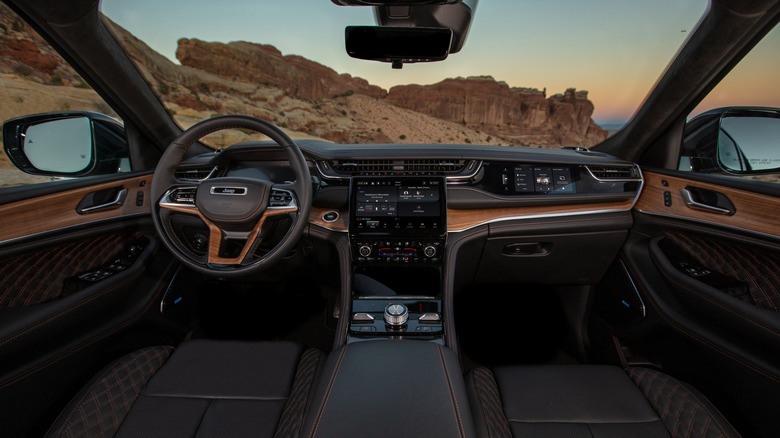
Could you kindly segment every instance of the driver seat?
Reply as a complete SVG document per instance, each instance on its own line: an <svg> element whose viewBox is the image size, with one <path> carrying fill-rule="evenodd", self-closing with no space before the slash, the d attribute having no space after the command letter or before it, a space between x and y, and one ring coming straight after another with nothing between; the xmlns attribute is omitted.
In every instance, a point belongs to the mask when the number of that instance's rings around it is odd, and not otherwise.
<svg viewBox="0 0 780 438"><path fill-rule="evenodd" d="M306 349L293 342L250 342L197 340L184 343L176 349L162 346L144 348L121 358L101 371L66 407L48 431L47 437L88 436L92 437L119 436L169 437L178 436L298 436L314 378L325 355L317 349Z"/></svg>

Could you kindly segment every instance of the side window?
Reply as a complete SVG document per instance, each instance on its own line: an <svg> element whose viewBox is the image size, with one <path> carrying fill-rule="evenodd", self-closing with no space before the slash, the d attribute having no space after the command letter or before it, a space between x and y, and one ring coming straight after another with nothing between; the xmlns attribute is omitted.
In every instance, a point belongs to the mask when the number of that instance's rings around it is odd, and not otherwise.
<svg viewBox="0 0 780 438"><path fill-rule="evenodd" d="M684 133L678 170L734 176L770 182L780 182L780 80L776 74L780 69L780 25L769 33L710 93L689 116Z"/></svg>
<svg viewBox="0 0 780 438"><path fill-rule="evenodd" d="M68 177L112 173L130 170L129 156L121 120L101 98L36 31L4 4L0 2L0 120L3 124L3 135L0 141L3 151L0 155L0 189L31 184L43 183Z"/></svg>

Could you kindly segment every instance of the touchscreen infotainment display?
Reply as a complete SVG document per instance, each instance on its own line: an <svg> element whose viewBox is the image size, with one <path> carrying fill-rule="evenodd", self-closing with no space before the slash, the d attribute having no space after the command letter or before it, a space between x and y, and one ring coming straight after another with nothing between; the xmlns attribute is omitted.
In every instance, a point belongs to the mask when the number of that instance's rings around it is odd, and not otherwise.
<svg viewBox="0 0 780 438"><path fill-rule="evenodd" d="M444 221L446 213L446 203L444 199L445 185L442 178L390 178L354 178L352 189L352 217L350 223L352 232L358 232L396 234L436 234L446 229Z"/></svg>

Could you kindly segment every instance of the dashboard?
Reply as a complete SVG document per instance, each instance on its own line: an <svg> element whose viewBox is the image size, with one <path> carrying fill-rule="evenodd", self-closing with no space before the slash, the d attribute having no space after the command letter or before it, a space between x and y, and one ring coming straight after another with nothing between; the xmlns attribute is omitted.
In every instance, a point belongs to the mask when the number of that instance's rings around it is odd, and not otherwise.
<svg viewBox="0 0 780 438"><path fill-rule="evenodd" d="M633 220L631 211L643 187L642 173L637 165L602 153L579 149L544 149L466 145L343 145L306 139L297 142L309 165L314 193L309 219L309 238L325 248L316 251L320 268L338 274L337 286L342 290L342 308L351 310L346 329L352 339L380 336L414 336L441 339L452 319L447 316L456 290L467 285L496 283L570 285L598 283L611 264L627 236ZM283 184L293 179L285 154L275 143L251 142L185 159L177 172L177 178L196 181L223 176L257 178ZM182 222L177 228L184 241L204 242L199 224Z"/></svg>
<svg viewBox="0 0 780 438"><path fill-rule="evenodd" d="M311 223L332 231L348 233L352 227L398 227L405 215L423 217L431 213L396 211L390 209L405 205L406 200L387 201L380 211L350 211L351 202L358 208L368 208L369 203L351 197L354 181L361 181L362 187L371 192L371 179L402 178L441 178L440 209L441 221L422 220L430 227L436 226L449 232L459 232L481 225L522 217L549 217L597 212L630 210L641 191L642 175L637 165L602 153L579 149L546 149L468 145L345 145L313 140L303 140L298 143L309 164L315 190ZM217 153L208 153L188 158L182 163L176 176L197 180L211 176L234 176L255 177L282 183L293 178L283 153L275 144L251 142L237 145ZM376 196L367 191L360 196Z"/></svg>
<svg viewBox="0 0 780 438"><path fill-rule="evenodd" d="M586 224L597 223L607 228L623 231L630 228L631 210L641 192L643 180L639 166L606 154L578 148L545 149L472 145L448 145L376 144L346 145L314 140L297 141L308 163L315 193L309 220L310 226L349 239L352 261L358 264L416 263L442 265L452 238L480 230L488 232L483 248L497 243L504 233L516 238L532 229L560 227L556 233L575 233ZM283 184L293 178L285 154L277 145L267 142L249 142L235 145L220 152L211 152L191 157L182 162L177 173L178 178L197 180L222 176L260 178ZM546 238L543 243L550 249L549 265L564 263L588 268L589 264L571 255L588 250L586 243L579 244L575 237L555 242ZM534 248L515 238L500 247L494 261L502 261L504 255L521 257ZM602 270L596 269L593 275L573 275L569 280L579 284L597 278ZM475 253L478 262L487 260L484 253ZM188 223L180 228L186 233ZM558 276L553 281L567 280Z"/></svg>

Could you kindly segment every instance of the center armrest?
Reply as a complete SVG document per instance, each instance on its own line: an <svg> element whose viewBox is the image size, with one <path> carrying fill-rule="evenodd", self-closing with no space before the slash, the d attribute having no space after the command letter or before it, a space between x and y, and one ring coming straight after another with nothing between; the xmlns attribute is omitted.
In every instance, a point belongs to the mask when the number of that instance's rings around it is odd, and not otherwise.
<svg viewBox="0 0 780 438"><path fill-rule="evenodd" d="M335 436L433 436L466 437L475 435L462 374L456 355L447 347L434 343L411 340L372 340L348 344L330 355L325 366L306 419L306 436L330 437Z"/></svg>

